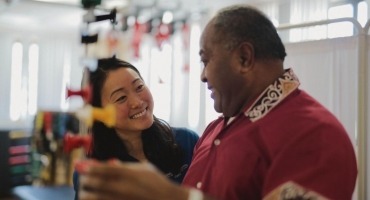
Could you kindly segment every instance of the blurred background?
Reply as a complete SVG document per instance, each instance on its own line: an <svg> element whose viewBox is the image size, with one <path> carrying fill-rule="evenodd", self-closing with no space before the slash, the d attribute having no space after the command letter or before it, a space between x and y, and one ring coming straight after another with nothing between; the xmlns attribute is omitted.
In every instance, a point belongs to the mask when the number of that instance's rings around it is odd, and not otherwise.
<svg viewBox="0 0 370 200"><path fill-rule="evenodd" d="M301 81L301 87L309 92L338 117L348 132L357 154L360 174L357 189L353 199L370 199L367 189L369 185L369 161L366 147L370 144L370 140L367 136L370 125L368 118L370 111L368 104L370 91L369 86L369 33L370 0L169 0L0 0L0 183L0 198L41 199L49 199L49 194L59 194L65 199L70 199L74 195L71 185L72 161L82 153L63 152L63 137L66 132L79 133L80 123L73 117L73 113L84 105L82 98L66 98L69 90L81 90L83 71L89 61L115 55L132 63L139 69L153 94L155 103L155 115L167 121L173 126L187 127L194 130L200 135L208 123L220 115L213 110L213 102L206 87L200 80L201 66L198 54L200 34L205 24L217 10L228 5L239 3L252 5L263 11L275 24L286 47L288 55L285 62L285 67L294 69ZM108 18L97 22L96 18L90 16L105 16ZM85 5L89 2L97 5L92 9L88 9ZM35 191L42 196L33 195Z"/></svg>

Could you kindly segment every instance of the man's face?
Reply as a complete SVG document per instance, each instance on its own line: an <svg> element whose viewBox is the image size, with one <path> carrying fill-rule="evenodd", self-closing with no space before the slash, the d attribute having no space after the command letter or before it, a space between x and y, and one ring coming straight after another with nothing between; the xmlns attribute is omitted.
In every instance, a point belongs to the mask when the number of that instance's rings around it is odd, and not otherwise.
<svg viewBox="0 0 370 200"><path fill-rule="evenodd" d="M232 51L227 50L215 37L217 37L213 28L212 25L208 25L203 32L200 43L200 56L204 66L201 77L202 81L206 83L209 90L211 90L211 98L214 99L214 109L228 117L236 115L240 110L240 100L238 98L242 81L242 77L237 69L236 54Z"/></svg>

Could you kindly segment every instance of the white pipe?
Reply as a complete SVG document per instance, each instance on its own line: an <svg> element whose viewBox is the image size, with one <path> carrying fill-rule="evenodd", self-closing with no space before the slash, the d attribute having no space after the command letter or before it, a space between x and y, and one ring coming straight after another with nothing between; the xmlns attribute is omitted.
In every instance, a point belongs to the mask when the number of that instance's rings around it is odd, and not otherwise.
<svg viewBox="0 0 370 200"><path fill-rule="evenodd" d="M363 29L360 23L355 19L346 17L346 18L329 19L325 20L310 22L303 23L297 24L283 24L278 27L277 26L277 30L282 30L289 29L306 27L320 25L325 25L333 23L344 22L351 22L358 31L359 32Z"/></svg>
<svg viewBox="0 0 370 200"><path fill-rule="evenodd" d="M370 25L370 20L368 20L364 27L359 35L359 39L358 52L359 58L358 81L358 85L359 89L358 96L358 119L357 123L358 133L358 140L359 156L358 154L359 170L358 181L359 199L368 199L367 188L368 178L367 167L368 163L367 156L367 137L368 129L367 125L368 119L368 90L369 92L368 83L368 65L367 54L368 50L367 43L368 33Z"/></svg>

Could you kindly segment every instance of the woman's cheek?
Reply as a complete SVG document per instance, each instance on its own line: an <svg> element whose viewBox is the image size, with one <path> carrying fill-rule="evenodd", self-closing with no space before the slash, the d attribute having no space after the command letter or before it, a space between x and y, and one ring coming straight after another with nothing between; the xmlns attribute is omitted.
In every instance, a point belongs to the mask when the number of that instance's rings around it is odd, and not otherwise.
<svg viewBox="0 0 370 200"><path fill-rule="evenodd" d="M116 110L117 119L122 119L129 118L128 114L129 116L128 109L124 106L118 106L117 105Z"/></svg>

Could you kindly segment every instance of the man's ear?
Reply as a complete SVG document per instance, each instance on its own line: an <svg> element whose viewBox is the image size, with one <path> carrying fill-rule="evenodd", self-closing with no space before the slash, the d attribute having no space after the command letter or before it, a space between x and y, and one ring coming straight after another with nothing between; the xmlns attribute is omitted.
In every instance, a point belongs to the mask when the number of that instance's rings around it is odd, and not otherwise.
<svg viewBox="0 0 370 200"><path fill-rule="evenodd" d="M238 50L239 61L241 66L242 66L241 70L244 72L248 71L254 66L255 58L255 52L254 48L252 44L248 42L244 42L240 44Z"/></svg>

